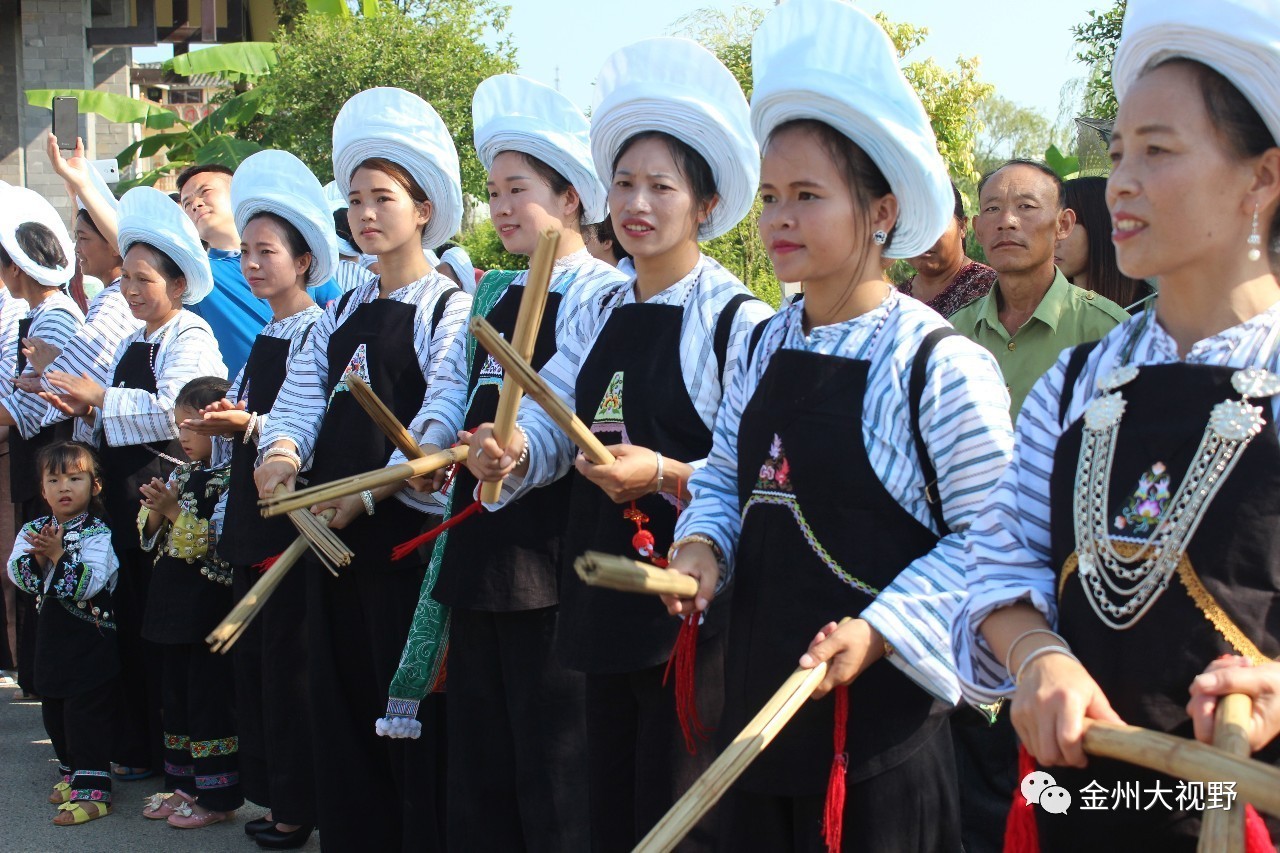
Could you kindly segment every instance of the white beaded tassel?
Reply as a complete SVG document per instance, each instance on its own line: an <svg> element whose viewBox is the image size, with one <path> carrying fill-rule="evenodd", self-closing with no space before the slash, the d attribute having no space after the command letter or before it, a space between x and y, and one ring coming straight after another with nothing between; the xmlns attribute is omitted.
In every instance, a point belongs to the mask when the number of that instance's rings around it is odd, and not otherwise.
<svg viewBox="0 0 1280 853"><path fill-rule="evenodd" d="M1261 249L1262 239L1259 229L1259 221L1258 217L1259 209L1256 204L1252 220L1252 231L1246 242L1250 247L1247 254L1248 258L1251 262L1257 262L1261 257Z"/></svg>

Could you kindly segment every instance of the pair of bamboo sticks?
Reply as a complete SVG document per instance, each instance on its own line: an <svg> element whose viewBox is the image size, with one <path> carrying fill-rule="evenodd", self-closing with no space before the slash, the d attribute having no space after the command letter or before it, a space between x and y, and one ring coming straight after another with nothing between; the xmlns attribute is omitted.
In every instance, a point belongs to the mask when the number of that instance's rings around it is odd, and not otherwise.
<svg viewBox="0 0 1280 853"><path fill-rule="evenodd" d="M1251 760L1246 731L1252 706L1247 696L1230 695L1219 701L1213 746L1136 727L1088 720L1083 743L1088 754L1116 759L1192 781L1209 782L1234 780L1240 807L1230 810L1207 810L1201 836L1200 853L1239 853L1244 850L1244 802L1271 814L1280 814L1280 769ZM718 758L641 841L635 849L644 853L664 853L673 849L710 810L813 693L826 675L825 663L806 671L798 667ZM622 591L692 597L697 591L696 580L625 558L590 552L575 560L575 570L586 583Z"/></svg>

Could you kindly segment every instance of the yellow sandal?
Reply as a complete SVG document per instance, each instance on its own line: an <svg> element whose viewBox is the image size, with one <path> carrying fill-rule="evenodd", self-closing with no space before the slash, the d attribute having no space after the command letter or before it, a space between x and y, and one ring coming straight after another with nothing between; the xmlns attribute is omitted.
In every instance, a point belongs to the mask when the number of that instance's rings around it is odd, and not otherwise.
<svg viewBox="0 0 1280 853"><path fill-rule="evenodd" d="M62 781L55 785L48 798L49 804L60 805L66 803L70 800L71 794L70 782Z"/></svg>
<svg viewBox="0 0 1280 853"><path fill-rule="evenodd" d="M111 807L107 803L90 801L86 803L78 802L68 802L59 806L59 814L54 817L53 824L60 826L80 825L111 814ZM93 805L96 809L95 813L91 814L83 807L87 805ZM73 818L69 821L60 821L59 818L63 817L63 811Z"/></svg>

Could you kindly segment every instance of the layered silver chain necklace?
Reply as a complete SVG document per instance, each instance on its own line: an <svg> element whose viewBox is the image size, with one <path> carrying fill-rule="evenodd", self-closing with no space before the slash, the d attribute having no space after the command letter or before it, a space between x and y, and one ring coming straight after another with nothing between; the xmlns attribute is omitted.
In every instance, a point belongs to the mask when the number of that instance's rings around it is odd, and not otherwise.
<svg viewBox="0 0 1280 853"><path fill-rule="evenodd" d="M1166 589L1213 500L1246 449L1266 425L1262 408L1249 401L1280 395L1280 376L1260 367L1237 370L1230 379L1241 400L1224 400L1214 406L1189 470L1148 540L1127 556L1118 552L1109 532L1110 483L1118 434L1127 402L1118 390L1138 376L1138 368L1125 362L1098 380L1100 395L1085 408L1082 443L1075 478L1074 519L1079 571L1086 597L1097 616L1113 630L1125 630L1138 623Z"/></svg>

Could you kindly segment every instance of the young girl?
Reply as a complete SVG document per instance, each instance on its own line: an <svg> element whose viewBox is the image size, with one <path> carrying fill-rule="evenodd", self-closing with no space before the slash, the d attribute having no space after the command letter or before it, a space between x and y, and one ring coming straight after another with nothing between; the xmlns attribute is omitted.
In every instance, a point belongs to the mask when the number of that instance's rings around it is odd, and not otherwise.
<svg viewBox="0 0 1280 853"><path fill-rule="evenodd" d="M102 443L105 507L114 524L114 546L122 564L117 596L124 708L117 729L116 773L123 779L141 778L160 766L162 741L158 650L140 636L152 561L141 549L135 531L127 526L136 517L139 487L155 478L165 480L181 457L172 405L179 390L195 376L226 376L216 340L206 323L182 307L200 301L213 286L207 257L191 222L164 193L141 186L126 193L119 204L118 237L124 261L121 290L142 327L122 341L115 358L110 385L60 371L46 371L46 377L58 393L42 392L41 396L65 413L90 420Z"/></svg>
<svg viewBox="0 0 1280 853"><path fill-rule="evenodd" d="M839 0L794 0L770 13L753 38L753 125L763 148L761 235L780 280L805 282L804 297L764 325L754 352L744 353L719 415L712 455L690 484L696 498L680 519L674 570L700 581L695 600L669 601L676 614L716 613L727 584L733 582L723 743L733 738L788 677L806 643L819 631L801 665L831 664L823 685L728 793L722 822L724 849L812 850L825 848L909 851L960 850L960 826L955 766L947 718L960 694L949 649L950 617L963 599L964 531L1001 473L1013 445L1004 383L990 354L955 333L936 312L883 281L882 259L919 255L943 234L953 205L947 174L925 111L899 69L892 45L875 19ZM829 798L824 822L824 793L833 774L849 787L844 801Z"/></svg>
<svg viewBox="0 0 1280 853"><path fill-rule="evenodd" d="M181 426L186 420L198 418L200 410L225 398L230 383L220 377L200 377L186 384L175 399L174 414L182 450L191 461L177 466L165 482L155 479L141 486L142 506L136 520L142 548L156 554L144 621L143 638L162 647L165 786L173 793L152 795L142 815L183 829L204 827L229 819L244 801L240 791L233 699L232 659L210 651L203 640L233 606L231 567L219 554L229 468L212 465L212 439Z"/></svg>
<svg viewBox="0 0 1280 853"><path fill-rule="evenodd" d="M218 555L233 565L235 599L242 598L261 575L257 565L283 551L298 535L287 518L261 519L253 476L258 441L290 365L322 313L308 294L308 283L328 281L336 262L336 241L321 184L300 160L284 151L262 151L247 158L232 177L231 202L241 239L241 269L255 296L268 301L274 318L259 334L227 398L203 409L202 418L183 425L202 434L224 436L230 440L230 477L224 526L237 534L222 539ZM273 848L304 845L315 823L315 790L311 757L311 730L307 715L298 713L298 704L307 694L305 607L306 574L297 570L289 574L235 647L236 692L242 786L247 799L271 807L268 815L245 825L261 846Z"/></svg>
<svg viewBox="0 0 1280 853"><path fill-rule="evenodd" d="M567 479L533 492L500 513L475 516L441 536L420 601L402 663L391 686L390 721L411 717L443 665L445 624L436 601L449 607L449 835L455 838L483 837L496 849L580 850L589 847L586 816L579 806L587 797L582 676L559 665L552 650L557 620L557 578L568 508ZM549 87L515 75L498 75L481 83L472 102L476 148L487 169L490 213L507 252L530 256L544 228L556 228L560 237L533 365L540 369L563 341L579 336L584 318L598 314L602 288L624 285L626 278L585 251L582 225L605 217L606 193L591 162L587 121L571 102ZM413 426L427 454L454 443L460 430L493 420L504 371L471 336L459 334L437 375L433 393ZM528 273L492 271L480 283L473 310L511 338ZM450 512L456 516L474 501L475 477L463 467L454 480Z"/></svg>
<svg viewBox="0 0 1280 853"><path fill-rule="evenodd" d="M1280 655L1280 566L1277 562L1280 465L1276 410L1280 400L1280 98L1273 69L1280 63L1280 3L1226 1L1205 5L1132 0L1112 71L1119 100L1107 192L1118 264L1125 276L1158 280L1155 304L1095 344L1066 352L1036 385L1019 417L1017 452L987 508L972 526L969 598L956 630L956 652L969 697L983 702L1013 694L1012 721L1025 748L1071 793L1086 786L1178 790L1178 779L1084 755L1081 742L1086 719L1110 720L1190 737L1195 729L1186 709L1193 679L1223 654L1263 663ZM1174 793L1150 809L1072 810L1047 819L1039 834L1042 849L1195 849L1203 809ZM1254 758L1280 764L1280 744L1272 743ZM1268 818L1273 839L1280 824Z"/></svg>
<svg viewBox="0 0 1280 853"><path fill-rule="evenodd" d="M707 453L721 393L754 324L771 313L737 279L700 251L697 243L730 230L749 210L758 177L758 149L749 131L747 102L731 73L705 49L684 39L653 39L623 49L608 60L599 78L590 139L597 173L610 175L609 206L623 246L635 256L636 279L601 296L602 310L588 315L541 372L617 457L612 465L592 465L579 455L571 485L568 528L561 561L557 653L567 667L585 673L592 846L596 850L630 849L715 757L706 744L691 755L682 736L672 689L662 682L680 624L656 600L586 587L572 574L572 560L586 550L659 556L670 546L677 508L687 500L689 475ZM538 406L525 402L510 446L499 448L487 423L472 436L468 466L482 482L510 472L528 446L528 456L504 487L505 500L563 477L576 456L571 442ZM713 728L720 716L724 608L703 627L696 659L701 677L698 713ZM694 844L711 847L709 832L698 831ZM636 546L640 527L653 544Z"/></svg>
<svg viewBox="0 0 1280 853"><path fill-rule="evenodd" d="M406 426L421 408L439 366L470 311L471 298L430 268L423 247L438 245L458 230L462 209L458 161L451 136L428 103L401 89L377 88L355 95L342 109L334 125L334 168L339 184L349 193L349 218L362 246L378 256L380 277L349 292L318 321L291 368L260 439L263 460L254 474L261 495L270 496L278 484L292 487L302 465L310 463L310 482L315 485L385 465L394 447L348 392L344 377L349 370L362 377ZM423 722L431 736L415 742L378 739L371 722L384 702L427 567L423 556L392 563L391 547L421 532L427 517L399 501L378 501L396 491L395 487L316 505L312 511L337 510L332 523L356 556L339 578L317 569L307 575L311 721L315 766L327 769L318 782L317 819L325 844L341 849L433 849L444 845L435 774L443 772L442 728L432 717Z"/></svg>
<svg viewBox="0 0 1280 853"><path fill-rule="evenodd" d="M8 563L8 575L21 591L34 596L38 612L36 650L38 676L34 685L42 697L43 722L58 759L62 778L48 798L60 808L52 823L61 826L85 823L111 813L112 784L110 763L119 669L112 593L116 586L118 564L99 498L103 485L96 457L89 446L76 442L58 442L43 447L35 459L42 497L51 512L22 527Z"/></svg>

